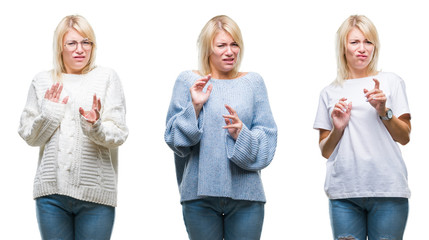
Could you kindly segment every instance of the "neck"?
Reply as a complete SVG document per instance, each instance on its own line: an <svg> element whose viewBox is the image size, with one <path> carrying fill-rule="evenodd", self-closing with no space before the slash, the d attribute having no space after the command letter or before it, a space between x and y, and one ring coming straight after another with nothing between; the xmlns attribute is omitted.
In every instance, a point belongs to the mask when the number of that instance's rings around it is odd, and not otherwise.
<svg viewBox="0 0 429 240"><path fill-rule="evenodd" d="M239 75L237 74L232 71L226 72L212 71L211 76L212 74L212 78L219 79L233 79L237 77Z"/></svg>
<svg viewBox="0 0 429 240"><path fill-rule="evenodd" d="M367 68L361 69L353 69L349 68L349 79L364 78L369 76L368 70Z"/></svg>

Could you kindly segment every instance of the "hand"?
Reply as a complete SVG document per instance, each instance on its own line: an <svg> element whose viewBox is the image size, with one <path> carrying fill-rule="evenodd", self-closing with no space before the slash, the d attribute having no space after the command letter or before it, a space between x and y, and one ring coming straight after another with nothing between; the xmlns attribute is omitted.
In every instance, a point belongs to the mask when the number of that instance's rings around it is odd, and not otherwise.
<svg viewBox="0 0 429 240"><path fill-rule="evenodd" d="M231 115L223 115L225 122L228 125L223 127L224 129L228 129L229 134L231 135L234 140L238 140L237 139L242 128L243 124L239 118L235 110L233 109L229 106L225 104L226 109L227 109L230 114Z"/></svg>
<svg viewBox="0 0 429 240"><path fill-rule="evenodd" d="M386 96L380 88L379 89L380 84L378 80L374 78L375 85L374 89L373 89L369 91L366 89L363 90L368 102L376 109L377 113L381 116L385 116L386 114L387 109L385 105L387 100Z"/></svg>
<svg viewBox="0 0 429 240"><path fill-rule="evenodd" d="M213 87L213 85L209 85L207 88L206 92L203 92L203 90L206 85L211 78L210 74L198 80L194 83L190 89L190 92L193 105L196 112L197 119L204 103L208 100Z"/></svg>
<svg viewBox="0 0 429 240"><path fill-rule="evenodd" d="M63 87L63 85L59 83L54 83L51 88L46 91L44 98L50 101L58 103ZM60 102L63 104L67 104L69 97L67 96Z"/></svg>
<svg viewBox="0 0 429 240"><path fill-rule="evenodd" d="M351 114L352 104L351 102L347 104L345 101L348 100L345 98L341 98L338 103L335 104L334 109L332 112L331 116L333 120L333 124L335 129L337 129L341 131L343 131L348 124L350 119Z"/></svg>
<svg viewBox="0 0 429 240"><path fill-rule="evenodd" d="M84 110L81 106L79 109L80 114L89 122L93 124L97 121L100 117L101 103L100 98L97 99L96 94L94 94L93 99L93 103L92 107L90 111L84 111Z"/></svg>

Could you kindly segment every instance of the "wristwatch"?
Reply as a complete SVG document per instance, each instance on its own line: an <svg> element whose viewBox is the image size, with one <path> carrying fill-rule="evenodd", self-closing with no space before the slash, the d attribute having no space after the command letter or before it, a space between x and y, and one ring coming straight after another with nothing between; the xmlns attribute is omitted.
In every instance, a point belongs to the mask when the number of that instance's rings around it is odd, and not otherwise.
<svg viewBox="0 0 429 240"><path fill-rule="evenodd" d="M387 109L386 114L386 115L382 117L383 116L379 116L381 120L391 120L393 117L393 111L391 109Z"/></svg>

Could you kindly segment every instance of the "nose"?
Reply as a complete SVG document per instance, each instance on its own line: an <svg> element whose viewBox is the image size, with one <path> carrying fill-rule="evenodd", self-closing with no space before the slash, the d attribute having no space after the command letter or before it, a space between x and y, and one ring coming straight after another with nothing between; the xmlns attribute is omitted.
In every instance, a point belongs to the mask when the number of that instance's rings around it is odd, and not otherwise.
<svg viewBox="0 0 429 240"><path fill-rule="evenodd" d="M364 43L360 43L359 46L358 51L362 53L364 53L366 51L365 44Z"/></svg>
<svg viewBox="0 0 429 240"><path fill-rule="evenodd" d="M226 53L226 55L230 56L233 55L232 47L231 46L227 46Z"/></svg>
<svg viewBox="0 0 429 240"><path fill-rule="evenodd" d="M76 50L75 51L79 53L83 52L84 51L83 48L82 43L78 42L76 48Z"/></svg>

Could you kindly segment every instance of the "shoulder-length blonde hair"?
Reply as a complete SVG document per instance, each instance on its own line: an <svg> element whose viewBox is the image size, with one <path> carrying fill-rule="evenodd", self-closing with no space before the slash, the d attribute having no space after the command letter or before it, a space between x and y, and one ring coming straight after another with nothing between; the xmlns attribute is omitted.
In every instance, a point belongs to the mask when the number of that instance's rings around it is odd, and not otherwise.
<svg viewBox="0 0 429 240"><path fill-rule="evenodd" d="M237 44L240 49L237 59L236 63L232 71L233 76L237 76L243 55L244 47L241 32L237 24L229 17L225 15L218 15L209 20L203 28L199 36L197 43L198 48L199 52L199 71L201 75L206 75L212 72L209 61L209 58L213 51L213 41L218 32L224 31L230 34L233 39Z"/></svg>
<svg viewBox="0 0 429 240"><path fill-rule="evenodd" d="M347 37L350 31L354 28L358 28L369 41L373 43L374 47L373 56L368 66L367 70L369 75L373 75L377 73L377 66L380 46L378 34L375 26L366 16L362 15L352 15L344 21L338 30L336 36L336 42L337 64L337 77L334 83L341 85L345 79L350 79L350 70L347 63L346 57Z"/></svg>
<svg viewBox="0 0 429 240"><path fill-rule="evenodd" d="M82 74L90 72L95 66L96 46L97 46L94 32L88 21L83 17L79 15L70 15L63 18L58 25L56 29L54 34L53 45L53 63L54 67L53 72L53 78L57 81L61 81L61 74L67 72L63 61L62 54L64 47L63 39L66 33L71 29L76 30L82 37L87 38L93 43L91 52L90 57L88 63L82 70Z"/></svg>

